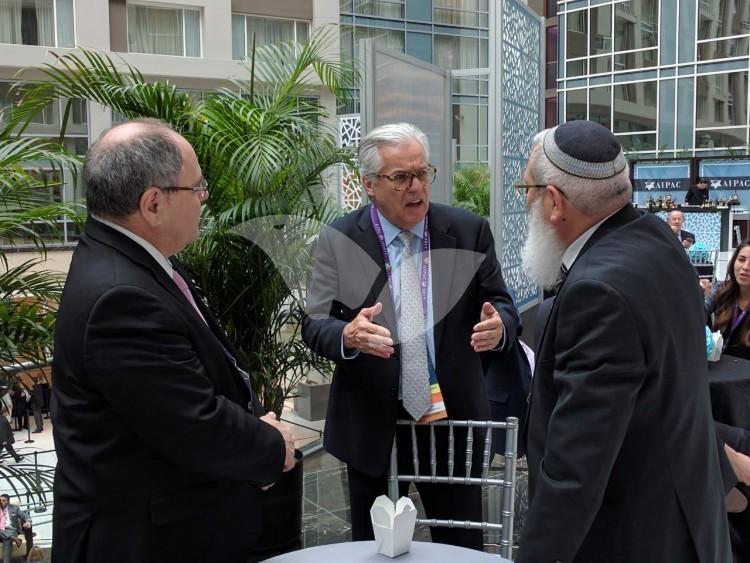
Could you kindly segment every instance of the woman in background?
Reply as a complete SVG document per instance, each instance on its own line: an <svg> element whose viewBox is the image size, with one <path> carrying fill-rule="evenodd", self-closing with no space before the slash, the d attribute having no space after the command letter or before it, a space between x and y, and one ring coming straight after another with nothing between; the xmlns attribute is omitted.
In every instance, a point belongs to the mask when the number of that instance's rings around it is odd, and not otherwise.
<svg viewBox="0 0 750 563"><path fill-rule="evenodd" d="M747 315L750 310L750 240L745 240L738 246L728 264L726 281L717 289L711 304L711 312L713 312L713 330L722 332L724 344L723 354L735 356L750 360L750 320Z"/></svg>

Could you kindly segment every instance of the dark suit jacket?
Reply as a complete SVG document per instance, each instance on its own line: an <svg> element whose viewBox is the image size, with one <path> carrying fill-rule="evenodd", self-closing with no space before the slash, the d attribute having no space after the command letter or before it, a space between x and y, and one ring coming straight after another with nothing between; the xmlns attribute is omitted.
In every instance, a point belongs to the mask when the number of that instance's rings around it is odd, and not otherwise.
<svg viewBox="0 0 750 563"><path fill-rule="evenodd" d="M52 414L58 459L54 487L54 563L205 561L204 545L218 561L245 561L255 538L259 516L253 509L259 486L273 483L280 475L284 458L284 443L281 434L249 412L251 393L228 359L222 346L232 349L200 300L196 299L211 327L204 323L160 265L138 244L98 221L89 219L72 261L58 314L53 365L54 382ZM254 413L263 412L254 397Z"/></svg>
<svg viewBox="0 0 750 563"><path fill-rule="evenodd" d="M399 404L398 395L400 373L399 346L392 358L384 359L362 353L350 360L343 359L340 351L343 328L362 308L383 302L383 313L374 320L387 327L393 336L398 334L394 306L387 282L381 249L372 224L368 206L348 215L322 231L316 251L316 268L310 280L307 311L309 315L303 325L303 339L313 350L336 363L327 415L324 442L327 450L359 471L372 476L385 475L393 440ZM433 309L436 323L434 330L437 375L449 417L456 419L488 420L489 416L488 402L480 356L471 349L470 340L474 324L478 323L483 301L490 301L498 310L505 326L506 342L515 343L518 323L516 310L506 290L495 254L493 238L487 221L463 210L431 203L429 213L431 252ZM502 351L488 353L502 355L513 347L508 346Z"/></svg>
<svg viewBox="0 0 750 563"><path fill-rule="evenodd" d="M697 242L694 234L690 232L685 230L681 230L680 235L680 240L683 241L687 239L691 239L693 243Z"/></svg>
<svg viewBox="0 0 750 563"><path fill-rule="evenodd" d="M673 233L663 221L627 206L608 219L590 238L570 270L553 305L536 360L528 435L530 506L516 562L613 563L681 562L726 563L731 561L716 438L711 415L705 347L703 300L698 284L683 283L693 276L687 257Z"/></svg>

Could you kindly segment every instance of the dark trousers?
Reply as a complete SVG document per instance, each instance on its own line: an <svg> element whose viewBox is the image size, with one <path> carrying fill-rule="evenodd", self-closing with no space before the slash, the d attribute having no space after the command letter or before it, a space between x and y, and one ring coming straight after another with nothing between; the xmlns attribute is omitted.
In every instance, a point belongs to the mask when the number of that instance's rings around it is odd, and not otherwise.
<svg viewBox="0 0 750 563"><path fill-rule="evenodd" d="M41 432L43 429L43 420L41 408L40 406L33 406L31 407L34 419L35 425L35 431Z"/></svg>
<svg viewBox="0 0 750 563"><path fill-rule="evenodd" d="M15 420L15 430L21 430L28 427L28 416L26 412L25 406L17 409L14 407L13 411L13 415Z"/></svg>
<svg viewBox="0 0 750 563"><path fill-rule="evenodd" d="M8 453L17 461L21 460L20 459L20 456L16 453L11 442L6 442L4 443L0 443L0 456L2 453L3 448L7 449Z"/></svg>
<svg viewBox="0 0 750 563"><path fill-rule="evenodd" d="M482 494L480 486L453 485L420 483L416 485L428 518L482 521ZM347 465L348 480L352 523L352 541L362 541L374 539L369 510L377 496L387 494L387 475L371 477ZM483 535L481 530L469 530L458 528L431 527L432 542L460 546L483 551ZM399 483L399 496L405 496L408 492L408 483Z"/></svg>

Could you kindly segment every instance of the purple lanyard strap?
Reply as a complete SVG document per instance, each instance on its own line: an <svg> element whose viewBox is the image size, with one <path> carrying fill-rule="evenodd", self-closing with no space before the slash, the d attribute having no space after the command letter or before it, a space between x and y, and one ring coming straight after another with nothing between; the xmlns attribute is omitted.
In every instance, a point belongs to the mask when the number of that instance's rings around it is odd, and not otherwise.
<svg viewBox="0 0 750 563"><path fill-rule="evenodd" d="M428 218L425 214L422 242L422 253L420 277L420 281L423 310L426 316L428 304L428 283L429 263L430 241ZM370 215L380 246L385 265L386 274L392 298L393 298L392 269L383 230L375 205L371 203L370 210Z"/></svg>

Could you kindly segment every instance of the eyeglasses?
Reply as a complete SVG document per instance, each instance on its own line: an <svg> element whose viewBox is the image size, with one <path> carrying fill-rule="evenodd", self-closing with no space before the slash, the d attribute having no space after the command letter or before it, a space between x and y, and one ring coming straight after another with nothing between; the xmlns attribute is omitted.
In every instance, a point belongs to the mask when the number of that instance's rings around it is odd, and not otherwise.
<svg viewBox="0 0 750 563"><path fill-rule="evenodd" d="M525 195L530 188L546 189L548 185L536 185L532 184L532 185L526 183L522 181L518 181L513 184L514 188L520 192L520 193ZM567 196L564 191L557 186L553 186L564 196L567 200Z"/></svg>
<svg viewBox="0 0 750 563"><path fill-rule="evenodd" d="M392 189L396 191L404 191L410 188L415 177L423 184L429 185L433 183L437 174L437 169L434 165L429 165L424 168L416 172L403 172L391 175L381 174L373 175L378 178L384 178L390 181L392 185Z"/></svg>
<svg viewBox="0 0 750 563"><path fill-rule="evenodd" d="M163 187L158 188L164 191L190 191L194 192L198 194L199 198L202 202L207 200L209 195L207 182L205 178L201 178L200 185L192 187L169 186Z"/></svg>

